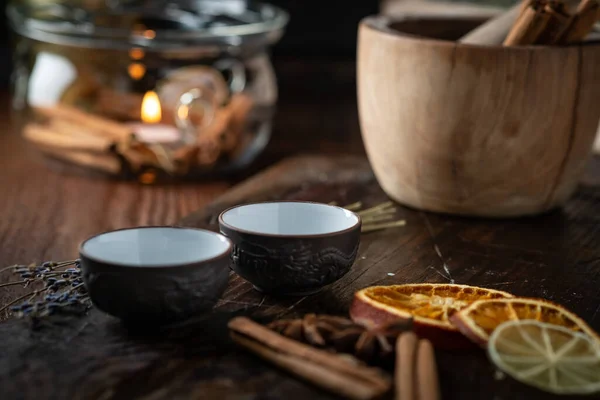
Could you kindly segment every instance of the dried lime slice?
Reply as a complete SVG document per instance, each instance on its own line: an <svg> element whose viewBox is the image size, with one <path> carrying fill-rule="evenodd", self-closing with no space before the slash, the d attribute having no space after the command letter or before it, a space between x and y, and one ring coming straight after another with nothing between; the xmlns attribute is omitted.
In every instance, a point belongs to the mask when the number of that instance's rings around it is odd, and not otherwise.
<svg viewBox="0 0 600 400"><path fill-rule="evenodd" d="M507 299L496 299L478 300L457 312L452 316L451 321L463 334L476 343L485 346L493 330L502 323L511 320L534 320L568 328L575 331L584 333L600 341L600 336L579 317L574 313L559 305L543 299L517 298L509 298Z"/></svg>
<svg viewBox="0 0 600 400"><path fill-rule="evenodd" d="M503 323L494 330L488 342L488 354L493 363L499 368L517 380L545 391L557 394L589 394L600 392L600 342L591 336L564 327L532 320L515 320Z"/></svg>

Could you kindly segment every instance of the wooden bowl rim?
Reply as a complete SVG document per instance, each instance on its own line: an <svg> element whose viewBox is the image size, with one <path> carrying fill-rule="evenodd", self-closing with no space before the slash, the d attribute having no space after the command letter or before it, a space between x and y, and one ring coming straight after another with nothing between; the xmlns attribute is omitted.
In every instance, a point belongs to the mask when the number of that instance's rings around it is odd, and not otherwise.
<svg viewBox="0 0 600 400"><path fill-rule="evenodd" d="M396 39L419 42L430 45L433 47L457 47L470 48L474 50L480 50L510 52L530 52L534 51L541 52L564 52L569 51L575 48L579 48L583 50L589 48L594 50L600 48L600 41L595 41L564 46L533 45L519 46L485 45L462 43L452 40L438 39L400 31L390 27L391 24L406 21L411 21L423 19L433 20L438 19L442 20L449 19L444 17L428 16L425 18L417 16L396 16L374 15L366 17L361 20L360 25L380 34L386 35Z"/></svg>

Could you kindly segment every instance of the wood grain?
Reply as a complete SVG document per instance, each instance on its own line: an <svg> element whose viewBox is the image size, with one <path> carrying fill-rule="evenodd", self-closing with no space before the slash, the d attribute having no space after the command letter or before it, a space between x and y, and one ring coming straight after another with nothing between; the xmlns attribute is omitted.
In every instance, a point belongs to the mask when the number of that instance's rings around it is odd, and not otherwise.
<svg viewBox="0 0 600 400"><path fill-rule="evenodd" d="M246 173L224 181L192 182L160 186L144 186L133 182L113 181L56 163L46 164L9 125L8 93L0 93L0 152L2 171L0 175L0 206L3 214L0 220L0 265L75 257L80 240L98 232L126 226L172 224L185 215L202 207L237 181L277 160L300 151L318 151L325 154L344 152L364 153L359 131L355 92L355 63L353 59L302 59L280 57L275 63L280 85L280 97L272 139L264 156ZM250 357L239 358L229 353L231 344L226 338L225 324L231 316L229 312L213 315L207 325L202 321L168 334L130 332L102 313L93 310L87 319L59 322L38 332L22 321L0 322L0 399L55 398L61 399L128 398L249 398L249 392L275 398L280 390L295 392L300 388L302 394L287 397L302 399L304 385L253 361ZM20 288L2 288L0 292L0 304L25 292ZM227 375L228 364L241 369L238 376ZM0 284L14 277L4 272L0 277ZM215 370L214 360L220 355L224 357ZM57 365L67 366L67 370L59 372ZM195 338L199 329L204 333Z"/></svg>
<svg viewBox="0 0 600 400"><path fill-rule="evenodd" d="M45 164L39 154L30 148L16 130L5 125L0 131L0 156L3 171L0 175L0 187L3 193L0 197L0 207L4 216L0 219L0 265L70 259L77 257L79 243L87 237L102 231L132 226L174 224L182 217L199 208L227 189L231 185L226 182L162 186L145 186L134 182L114 181L76 171L62 164ZM26 292L22 288L0 289L0 303L4 304L9 299ZM8 97L4 93L0 97L0 118L7 122ZM8 273L0 274L0 283L12 278Z"/></svg>
<svg viewBox="0 0 600 400"><path fill-rule="evenodd" d="M380 8L380 14L392 17L424 17L428 16L433 17L439 17L442 19L474 19L480 21L496 17L505 11L503 8L485 4L480 4L461 2L454 2L423 0L382 0Z"/></svg>
<svg viewBox="0 0 600 400"><path fill-rule="evenodd" d="M132 182L113 180L58 162L47 163L19 135L17 128L23 125L19 118L9 118L9 93L0 93L0 155L2 170L0 177L0 206L4 214L0 221L0 266L52 259L64 259L76 257L79 243L87 237L98 232L130 226L171 224L203 206L230 187L232 183L239 181L278 160L300 151L318 151L325 154L344 152L364 154L359 131L355 92L355 61L320 59L313 61L281 58L274 63L279 75L280 96L273 135L266 152L250 170L223 180L147 186ZM23 293L20 288L0 289L0 304ZM0 284L12 277L0 273ZM331 89L325 93L320 89L325 86ZM303 81L297 79L301 74Z"/></svg>
<svg viewBox="0 0 600 400"><path fill-rule="evenodd" d="M184 216L200 208L230 187L233 182L239 181L278 160L300 151L319 151L325 154L344 152L364 154L359 130L355 93L355 60L308 59L302 60L281 58L274 63L279 76L280 96L273 135L265 155L249 170L225 180L146 186L131 182L106 179L102 176L58 162L47 163L19 134L18 128L24 124L17 113L10 119L9 94L0 91L0 155L2 170L0 177L0 206L4 213L0 221L0 266L52 259L76 258L78 245L86 237L103 231L131 226L172 224ZM0 304L23 293L20 288L0 289ZM12 277L6 274L0 274L0 284ZM320 89L325 86L331 89L325 93ZM300 75L305 78L301 82L296 78Z"/></svg>
<svg viewBox="0 0 600 400"><path fill-rule="evenodd" d="M542 47L478 47L418 38L390 30L385 19L373 18L365 20L360 28L358 58L358 94L363 139L376 175L385 192L396 200L420 209L457 214L501 217L537 214L561 205L573 192L591 150L600 117L600 91L595 88L600 82L600 74L596 67L600 61L600 46Z"/></svg>
<svg viewBox="0 0 600 400"><path fill-rule="evenodd" d="M561 210L534 218L502 220L471 219L433 214L400 207L396 215L407 220L406 227L363 235L358 259L349 274L317 295L306 297L277 298L260 294L239 277L232 275L226 292L214 313L159 331L146 327L126 328L114 319L94 310L86 318L66 320L32 332L24 321L11 321L0 324L0 384L4 398L100 398L111 399L144 397L158 399L194 397L244 399L284 398L295 399L328 399L333 397L277 370L235 347L226 336L226 322L235 315L247 315L261 321L316 312L346 315L354 291L370 285L422 282L457 282L507 290L517 295L547 298L560 303L581 316L596 330L600 330L600 294L597 289L600 279L600 235L597 210L600 199L600 160L594 159L575 197ZM288 160L233 188L206 208L182 220L181 224L217 230L216 215L231 204L279 198L350 203L360 199L369 207L387 199L363 158L309 157ZM487 398L534 399L556 398L505 377L500 379L482 351L459 353L436 351L443 399L479 399L482 392Z"/></svg>

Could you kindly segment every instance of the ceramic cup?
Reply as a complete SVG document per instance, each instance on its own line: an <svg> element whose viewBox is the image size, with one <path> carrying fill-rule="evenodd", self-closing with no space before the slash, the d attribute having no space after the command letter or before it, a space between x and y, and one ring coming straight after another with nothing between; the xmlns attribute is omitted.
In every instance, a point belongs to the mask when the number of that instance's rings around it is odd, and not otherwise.
<svg viewBox="0 0 600 400"><path fill-rule="evenodd" d="M220 234L204 230L173 227L144 227L113 231L93 236L82 243L79 250L84 282L94 305L102 311L129 322L148 322L165 323L184 319L211 309L223 293L227 284L229 272L228 264L232 246L230 240Z"/></svg>
<svg viewBox="0 0 600 400"><path fill-rule="evenodd" d="M233 270L242 277L252 283L257 290L267 293L281 295L304 295L316 292L339 279L349 271L355 260L360 242L361 221L358 215L348 210L331 205L307 202L266 202L238 206L230 208L221 213L219 217L220 232L232 240L234 246L231 255Z"/></svg>

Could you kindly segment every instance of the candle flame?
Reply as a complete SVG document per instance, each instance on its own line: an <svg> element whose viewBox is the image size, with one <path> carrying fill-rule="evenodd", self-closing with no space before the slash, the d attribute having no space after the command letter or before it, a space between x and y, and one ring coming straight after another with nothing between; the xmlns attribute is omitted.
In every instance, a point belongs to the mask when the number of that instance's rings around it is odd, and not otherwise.
<svg viewBox="0 0 600 400"><path fill-rule="evenodd" d="M162 117L160 102L158 95L153 91L149 91L144 95L142 103L141 112L141 118L143 122L148 123L158 123L161 121Z"/></svg>

